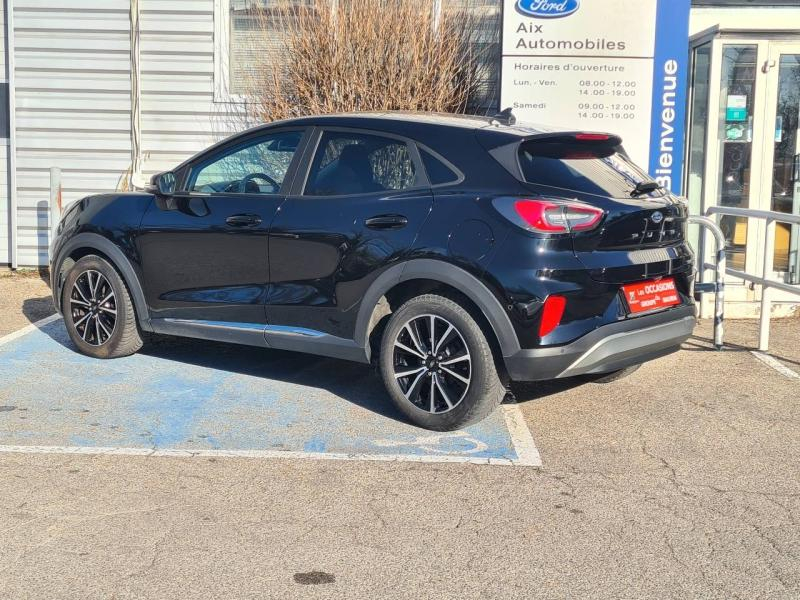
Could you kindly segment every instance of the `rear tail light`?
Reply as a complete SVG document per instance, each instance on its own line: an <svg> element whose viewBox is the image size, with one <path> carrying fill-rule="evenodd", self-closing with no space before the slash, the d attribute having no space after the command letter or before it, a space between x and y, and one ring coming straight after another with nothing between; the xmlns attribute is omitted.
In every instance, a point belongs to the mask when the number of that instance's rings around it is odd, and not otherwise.
<svg viewBox="0 0 800 600"><path fill-rule="evenodd" d="M513 220L527 229L542 233L565 233L591 230L599 224L604 214L603 210L593 206L577 202L544 200L545 199L519 199L514 201L513 208L516 215L522 222L515 218Z"/></svg>
<svg viewBox="0 0 800 600"><path fill-rule="evenodd" d="M566 297L557 295L551 295L546 300L543 306L539 329L539 337L544 337L553 331L560 324L564 311L566 303Z"/></svg>

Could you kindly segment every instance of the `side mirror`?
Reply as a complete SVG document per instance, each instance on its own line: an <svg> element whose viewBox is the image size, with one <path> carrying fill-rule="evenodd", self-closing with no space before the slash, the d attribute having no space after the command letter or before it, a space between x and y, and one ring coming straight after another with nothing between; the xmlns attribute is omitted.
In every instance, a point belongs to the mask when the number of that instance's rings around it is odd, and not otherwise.
<svg viewBox="0 0 800 600"><path fill-rule="evenodd" d="M153 191L163 196L170 196L174 194L176 190L176 178L174 172L170 171L154 175L151 179L150 186Z"/></svg>

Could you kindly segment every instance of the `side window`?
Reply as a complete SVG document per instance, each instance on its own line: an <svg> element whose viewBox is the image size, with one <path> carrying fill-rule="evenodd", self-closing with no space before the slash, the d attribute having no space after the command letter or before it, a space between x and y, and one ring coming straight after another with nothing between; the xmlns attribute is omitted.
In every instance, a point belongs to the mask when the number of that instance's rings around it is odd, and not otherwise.
<svg viewBox="0 0 800 600"><path fill-rule="evenodd" d="M440 160L426 150L420 148L419 151L431 185L439 185L456 182L461 176L454 171Z"/></svg>
<svg viewBox="0 0 800 600"><path fill-rule="evenodd" d="M299 130L268 135L215 159L211 162L200 165L194 169L190 180L189 191L206 193L223 192L231 193L274 194L279 191L302 136Z"/></svg>
<svg viewBox="0 0 800 600"><path fill-rule="evenodd" d="M312 164L304 195L346 195L407 189L414 186L416 182L415 167L406 143L401 141L376 135L334 132L324 132Z"/></svg>

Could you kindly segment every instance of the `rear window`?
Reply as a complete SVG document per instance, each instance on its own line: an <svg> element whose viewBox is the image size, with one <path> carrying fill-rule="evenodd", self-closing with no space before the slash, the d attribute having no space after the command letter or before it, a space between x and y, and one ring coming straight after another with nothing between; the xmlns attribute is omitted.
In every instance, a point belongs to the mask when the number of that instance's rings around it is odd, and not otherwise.
<svg viewBox="0 0 800 600"><path fill-rule="evenodd" d="M442 185L457 182L460 176L440 160L424 149L418 148L431 185Z"/></svg>
<svg viewBox="0 0 800 600"><path fill-rule="evenodd" d="M653 181L648 175L633 163L624 153L621 147L594 143L567 142L557 138L553 140L534 140L522 143L519 152L519 160L523 176L526 182L534 184L564 189L577 192L620 198L629 198L638 183ZM665 190L660 189L645 195L654 196L661 196L665 194Z"/></svg>

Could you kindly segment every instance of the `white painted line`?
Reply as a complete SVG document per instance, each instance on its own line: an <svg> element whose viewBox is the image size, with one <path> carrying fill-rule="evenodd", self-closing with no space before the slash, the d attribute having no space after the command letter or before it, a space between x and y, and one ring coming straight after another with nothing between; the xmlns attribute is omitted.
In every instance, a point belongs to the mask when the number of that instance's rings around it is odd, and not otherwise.
<svg viewBox="0 0 800 600"><path fill-rule="evenodd" d="M542 460L533 438L532 434L517 403L510 403L501 405L507 427L514 447L517 454L517 459L514 459L515 464L522 466L528 466L542 468Z"/></svg>
<svg viewBox="0 0 800 600"><path fill-rule="evenodd" d="M16 331L6 335L0 338L0 346L17 339L48 324L61 318L61 316L57 313L50 316L28 325Z"/></svg>
<svg viewBox="0 0 800 600"><path fill-rule="evenodd" d="M762 362L773 369L786 377L791 379L800 380L800 374L797 373L789 368L773 357L760 351L750 351L754 356Z"/></svg>
<svg viewBox="0 0 800 600"><path fill-rule="evenodd" d="M518 459L494 458L474 458L463 456L433 455L357 454L294 451L223 450L203 449L199 450L179 449L164 449L113 447L34 446L0 446L0 453L91 455L110 455L156 457L221 457L267 459L303 459L326 460L399 462L438 463L466 463L479 465L534 466Z"/></svg>

